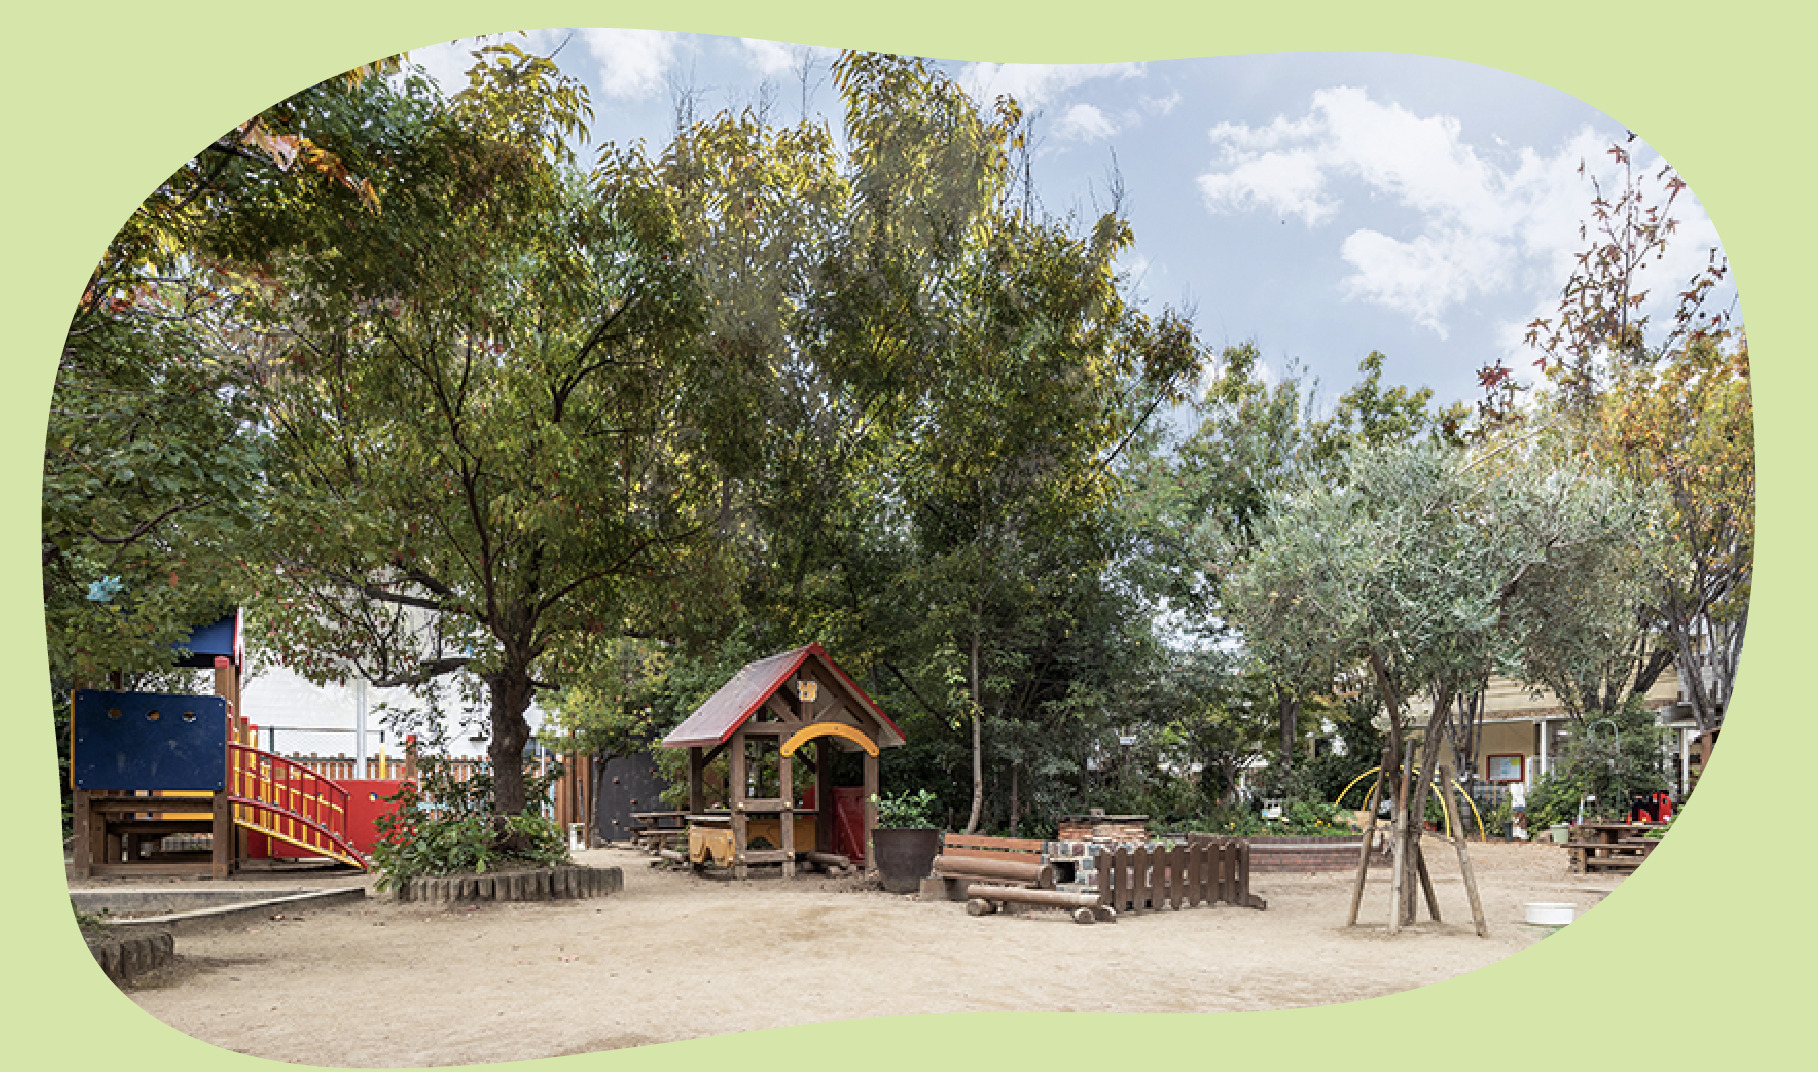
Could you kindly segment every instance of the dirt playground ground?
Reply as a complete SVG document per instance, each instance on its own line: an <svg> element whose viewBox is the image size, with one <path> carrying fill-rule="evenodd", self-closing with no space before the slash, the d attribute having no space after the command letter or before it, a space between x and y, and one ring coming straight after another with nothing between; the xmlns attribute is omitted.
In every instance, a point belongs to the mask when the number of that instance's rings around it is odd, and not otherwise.
<svg viewBox="0 0 1818 1072"><path fill-rule="evenodd" d="M1258 1010L1342 1002L1403 991L1471 971L1521 950L1550 932L1522 922L1524 901L1567 901L1588 909L1621 880L1568 873L1566 851L1550 845L1472 845L1491 938L1475 937L1454 854L1433 850L1429 857L1445 923L1421 922L1392 941L1386 937L1387 869L1374 869L1359 928L1343 928L1351 874L1256 874L1251 888L1269 901L1265 911L1223 906L1143 913L1085 927L1057 912L973 918L960 903L926 902L820 876L727 882L653 868L641 852L606 849L577 854L581 863L624 868L625 891L597 900L443 907L400 903L385 897L177 936L178 960L128 991L146 1011L183 1032L224 1048L275 1060L339 1066L426 1066L538 1058L796 1024L913 1013L1008 1010L1144 1012Z"/></svg>

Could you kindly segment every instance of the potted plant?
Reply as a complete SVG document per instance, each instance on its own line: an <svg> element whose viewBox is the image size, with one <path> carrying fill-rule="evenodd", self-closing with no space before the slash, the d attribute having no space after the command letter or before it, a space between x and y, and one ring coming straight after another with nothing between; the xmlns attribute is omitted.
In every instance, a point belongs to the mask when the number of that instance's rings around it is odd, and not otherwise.
<svg viewBox="0 0 1818 1072"><path fill-rule="evenodd" d="M921 879L931 873L934 859L940 852L941 830L933 824L932 814L938 800L931 791L924 789L887 798L873 798L877 808L877 827L873 833L873 850L876 856L875 865L885 890L896 893L911 893L917 891Z"/></svg>

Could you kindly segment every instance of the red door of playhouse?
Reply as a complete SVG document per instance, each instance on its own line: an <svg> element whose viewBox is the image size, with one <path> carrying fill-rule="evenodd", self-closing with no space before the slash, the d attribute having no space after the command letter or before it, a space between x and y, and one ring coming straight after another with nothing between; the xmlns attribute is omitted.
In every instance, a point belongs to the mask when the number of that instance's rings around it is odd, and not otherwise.
<svg viewBox="0 0 1818 1072"><path fill-rule="evenodd" d="M834 851L857 863L864 863L864 787L834 787L832 791L835 805L834 826Z"/></svg>

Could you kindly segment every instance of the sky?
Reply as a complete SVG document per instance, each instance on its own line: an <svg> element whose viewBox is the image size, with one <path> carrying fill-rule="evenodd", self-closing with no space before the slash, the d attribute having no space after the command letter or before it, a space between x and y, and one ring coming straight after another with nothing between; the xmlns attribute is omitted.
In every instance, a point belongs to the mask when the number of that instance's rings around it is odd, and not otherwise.
<svg viewBox="0 0 1818 1072"><path fill-rule="evenodd" d="M1474 400L1478 367L1500 360L1531 383L1535 356L1522 339L1530 320L1555 313L1594 193L1580 163L1612 189L1615 171L1606 149L1630 138L1625 126L1581 101L1523 77L1458 61L1396 54L1304 53L1072 66L938 62L982 102L1008 92L1035 118L1034 183L1044 208L1088 222L1107 207L1111 174L1119 175L1137 244L1120 262L1147 309L1188 309L1208 347L1255 342L1271 377L1297 365L1318 382L1326 406L1357 378L1357 364L1373 350L1384 353L1387 381L1434 389L1437 401ZM537 30L505 38L556 61L590 88L596 142L664 144L680 93L693 94L698 114L765 103L777 122L825 116L837 133L838 100L827 69L837 53L783 43L639 30ZM1664 261L1650 267L1653 322L1669 320L1672 298L1719 244L1713 223L1688 192L1673 207L1679 226ZM430 44L410 54L448 93L460 89L475 41ZM1636 131L1636 168L1651 175L1663 163Z"/></svg>

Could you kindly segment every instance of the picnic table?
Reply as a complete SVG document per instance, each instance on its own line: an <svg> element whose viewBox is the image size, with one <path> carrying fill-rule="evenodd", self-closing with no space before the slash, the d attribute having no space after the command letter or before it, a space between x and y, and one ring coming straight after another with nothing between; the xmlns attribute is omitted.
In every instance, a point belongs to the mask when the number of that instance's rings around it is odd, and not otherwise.
<svg viewBox="0 0 1818 1072"><path fill-rule="evenodd" d="M1581 824L1575 828L1575 839L1565 845L1571 852L1571 865L1574 872L1587 872L1597 870L1632 870L1640 865L1659 843L1660 838L1645 836L1647 831L1664 829L1667 824L1647 823L1609 822Z"/></svg>
<svg viewBox="0 0 1818 1072"><path fill-rule="evenodd" d="M632 813L635 844L654 853L670 847L672 843L684 843L688 835L686 812L674 811Z"/></svg>

